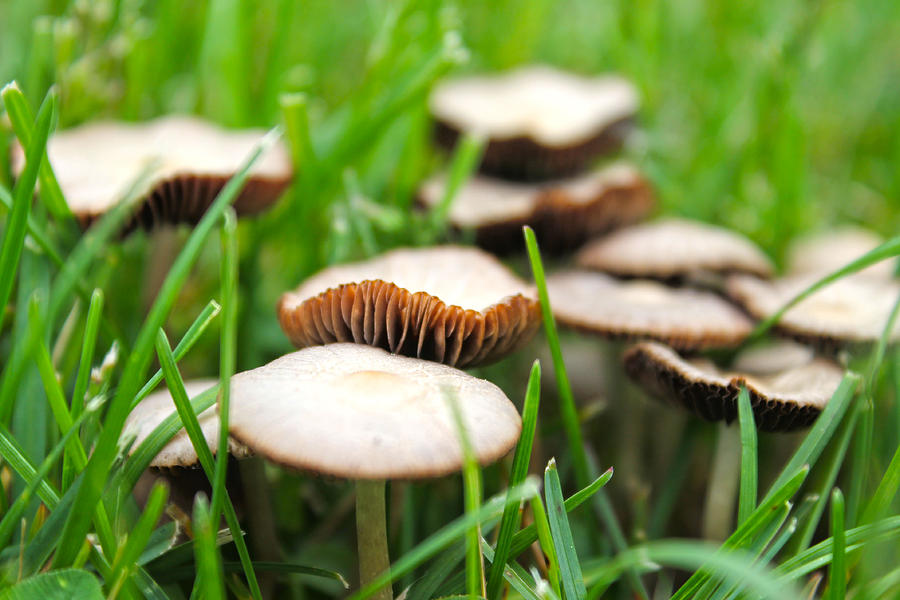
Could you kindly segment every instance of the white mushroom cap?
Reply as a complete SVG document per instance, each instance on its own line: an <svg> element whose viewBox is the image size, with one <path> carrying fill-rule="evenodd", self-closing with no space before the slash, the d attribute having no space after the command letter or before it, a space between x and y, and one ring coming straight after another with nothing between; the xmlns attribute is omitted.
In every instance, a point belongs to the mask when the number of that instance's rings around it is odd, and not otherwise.
<svg viewBox="0 0 900 600"><path fill-rule="evenodd" d="M150 394L137 405L127 418L122 435L136 434L136 438L132 446L133 450L147 438L161 422L175 412L176 407L167 388ZM150 463L150 467L192 467L199 463L198 456L186 431L183 429L178 432ZM205 438L214 455L218 450L219 419L216 407L212 406L198 415L198 420ZM185 389L190 399L218 384L218 379L200 379L185 382ZM229 453L239 458L248 456L250 452L247 448L233 439L229 439Z"/></svg>
<svg viewBox="0 0 900 600"><path fill-rule="evenodd" d="M773 272L772 264L762 251L748 239L732 231L700 222L681 219L666 219L622 229L588 244L576 257L580 266L624 276L659 278L665 279L685 275L708 272L719 273L742 272L768 277Z"/></svg>
<svg viewBox="0 0 900 600"><path fill-rule="evenodd" d="M457 402L473 451L483 465L503 457L515 444L521 431L521 420L514 406L496 385L445 365L391 354L381 349L359 344L333 344L310 347L282 357L265 366L233 376L231 387L231 433L255 451L273 461L294 468L350 479L411 479L441 476L461 469L463 458L457 427L447 399L447 393Z"/></svg>
<svg viewBox="0 0 900 600"><path fill-rule="evenodd" d="M104 213L114 206L147 168L150 175L144 194L151 195L154 191L161 196L156 212L179 212L179 218L186 219L201 208L205 208L228 178L237 172L264 135L264 130L226 130L197 118L184 116L169 116L142 123L95 122L59 132L50 138L47 148L49 159L70 208L75 215L88 220ZM275 200L288 183L292 170L288 153L283 146L277 145L258 159L251 172L248 186L235 203L238 212L257 212ZM24 165L22 148L17 146L13 156L14 171L21 171ZM183 215L184 210L194 211L189 215Z"/></svg>
<svg viewBox="0 0 900 600"><path fill-rule="evenodd" d="M793 242L789 248L787 273L791 275L816 274L823 276L844 266L880 245L884 240L878 235L866 229L848 226L803 237ZM891 278L894 274L897 263L896 259L882 261L858 272L857 274L882 278Z"/></svg>
<svg viewBox="0 0 900 600"><path fill-rule="evenodd" d="M708 420L734 420L737 415L737 399L742 385L748 388L757 426L765 431L786 431L808 426L823 409L840 384L844 373L839 366L827 360L814 358L810 351L791 345L778 345L751 349L738 356L732 370L722 370L704 358L684 359L669 347L656 343L647 342L632 346L624 355L626 370L632 378L652 394L664 400L673 401Z"/></svg>
<svg viewBox="0 0 900 600"><path fill-rule="evenodd" d="M576 144L590 138L609 125L634 115L638 106L637 91L628 81L618 76L584 77L543 66L524 67L499 76L475 76L448 80L438 85L431 96L430 107L436 118L461 130L481 133L492 139L528 137L540 144L551 147Z"/></svg>
<svg viewBox="0 0 900 600"><path fill-rule="evenodd" d="M383 347L397 353L416 356L463 367L497 360L527 342L535 333L540 323L540 310L535 296L528 286L492 256L480 250L456 246L442 246L424 249L404 249L392 251L367 261L328 268L307 279L294 291L283 294L278 307L280 323L291 340L297 347L349 341Z"/></svg>
<svg viewBox="0 0 900 600"><path fill-rule="evenodd" d="M650 280L618 280L603 274L589 271L566 271L549 276L547 282L552 310L560 322L580 330L615 338L660 340L684 350L736 346L748 336L753 324L738 309L711 292L688 288L672 288Z"/></svg>
<svg viewBox="0 0 900 600"><path fill-rule="evenodd" d="M879 339L900 292L900 282L868 277L847 277L828 285L786 312L777 325L779 330L791 336L806 340L813 340L827 346L871 342ZM763 281L750 276L734 276L728 279L728 293L756 318L764 319L772 315L785 304L820 278L820 275L797 275L770 281ZM900 322L890 334L890 341L900 340Z"/></svg>

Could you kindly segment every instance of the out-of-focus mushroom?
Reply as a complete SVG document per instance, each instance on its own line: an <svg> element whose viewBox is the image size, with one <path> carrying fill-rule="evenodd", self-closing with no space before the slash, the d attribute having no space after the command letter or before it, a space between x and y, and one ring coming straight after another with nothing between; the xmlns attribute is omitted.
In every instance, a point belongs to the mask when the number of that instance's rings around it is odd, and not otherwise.
<svg viewBox="0 0 900 600"><path fill-rule="evenodd" d="M392 251L367 261L328 268L304 281L297 289L282 296L277 309L281 326L294 345L300 347L339 342L354 342L384 348L396 353L440 362L461 368L493 362L524 345L533 337L540 324L539 304L526 284L493 257L477 249L454 246L442 246L425 249L404 249Z"/></svg>
<svg viewBox="0 0 900 600"><path fill-rule="evenodd" d="M704 274L748 273L763 277L771 276L773 269L771 262L761 250L747 238L729 230L699 222L682 219L666 219L651 223L641 224L623 229L589 243L578 254L577 261L580 266L626 277L642 277L668 280L702 278Z"/></svg>
<svg viewBox="0 0 900 600"><path fill-rule="evenodd" d="M637 111L638 97L635 88L626 80L617 76L585 77L543 66L521 68L501 75L464 77L446 81L436 87L430 99L430 109L437 122L436 138L439 144L452 149L461 133L476 132L489 138L480 167L483 172L517 180L529 180L559 177L579 172L599 156L619 149Z"/></svg>
<svg viewBox="0 0 900 600"><path fill-rule="evenodd" d="M739 345L751 332L752 322L735 307L712 292L687 288L672 288L650 280L618 280L603 274L589 271L567 271L550 275L546 281L554 314L561 323L582 331L616 339L646 339L662 341L681 350L692 350L733 347Z"/></svg>
<svg viewBox="0 0 900 600"><path fill-rule="evenodd" d="M655 202L650 183L633 167L622 162L594 172L567 179L536 183L517 183L485 176L475 176L457 192L449 213L449 223L461 229L475 229L477 244L494 252L502 253L522 248L522 225L529 225L535 230L543 250L564 251L577 247L590 237L642 219L653 209ZM445 176L441 175L426 181L418 192L419 201L427 207L434 207L442 201L446 184Z"/></svg>
<svg viewBox="0 0 900 600"><path fill-rule="evenodd" d="M900 283L891 280L869 277L846 277L832 283L794 306L783 315L775 327L778 332L801 341L812 343L825 350L836 350L844 347L874 342L880 338L900 291ZM820 278L818 274L792 276L770 281L763 281L750 276L734 276L728 279L728 293L757 319L765 319L776 313L781 307ZM900 339L900 323L896 323L888 339L893 342Z"/></svg>
<svg viewBox="0 0 900 600"><path fill-rule="evenodd" d="M773 347L752 349L737 357L731 370L721 370L708 360L700 358L684 359L672 349L659 343L645 342L628 349L623 356L628 375L656 398L678 404L706 420L732 422L737 416L737 399L742 385L748 389L757 427L764 431L789 431L809 426L820 413L841 382L843 371L837 364L813 356L810 350L792 345L777 345Z"/></svg>
<svg viewBox="0 0 900 600"><path fill-rule="evenodd" d="M184 116L167 116L143 123L103 122L90 123L57 133L48 142L48 156L70 209L85 227L111 208L142 173L148 173L134 216L126 226L126 232L141 226L148 230L158 223L197 223L229 178L235 174L264 134L261 130L226 130L197 118ZM289 156L283 146L275 146L257 161L244 188L235 200L234 207L238 214L255 214L269 207L287 187L292 176ZM13 151L13 168L17 173L23 167L24 157L20 146Z"/></svg>
<svg viewBox="0 0 900 600"><path fill-rule="evenodd" d="M793 242L789 248L787 274L792 275L814 274L823 276L844 266L885 242L880 236L866 229L848 226L803 237ZM898 262L893 259L879 262L860 271L855 275L870 276L885 279L893 277Z"/></svg>
<svg viewBox="0 0 900 600"><path fill-rule="evenodd" d="M445 365L388 353L384 350L360 344L335 344L306 348L280 358L260 368L235 375L231 381L230 433L263 457L287 467L357 481L357 519L362 586L389 567L384 517L384 480L430 478L460 471L464 458L449 397L456 401L473 453L483 465L492 462L506 454L515 444L521 431L521 420L514 406L497 386ZM378 598L391 598L390 587L383 588Z"/></svg>

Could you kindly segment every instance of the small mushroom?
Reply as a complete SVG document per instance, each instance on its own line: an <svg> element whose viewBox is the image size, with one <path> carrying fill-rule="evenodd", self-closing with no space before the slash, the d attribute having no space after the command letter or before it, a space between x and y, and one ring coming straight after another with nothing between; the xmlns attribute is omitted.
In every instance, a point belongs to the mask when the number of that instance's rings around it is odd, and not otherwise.
<svg viewBox="0 0 900 600"><path fill-rule="evenodd" d="M625 368L630 377L654 397L676 403L706 420L732 422L737 416L737 400L742 385L747 387L757 426L762 431L791 431L809 426L821 412L841 382L843 371L837 364L813 356L811 351L793 344L751 349L737 357L731 370L721 370L710 361L702 358L685 359L672 349L659 343L645 342L628 349L624 355Z"/></svg>
<svg viewBox="0 0 900 600"><path fill-rule="evenodd" d="M565 251L577 247L590 237L642 219L653 209L655 202L650 183L631 165L618 163L594 172L567 179L538 183L517 183L485 176L475 176L457 192L449 213L449 222L461 229L475 229L478 246L500 253L522 248L522 225L529 225L534 229L544 250ZM418 194L419 202L429 208L441 203L447 180L442 174L424 183Z"/></svg>
<svg viewBox="0 0 900 600"><path fill-rule="evenodd" d="M699 222L682 219L665 219L650 223L637 225L620 230L590 243L578 253L577 262L580 266L626 277L641 277L667 280L701 278L705 274L749 273L763 277L771 276L773 269L771 262L759 248L745 237L726 229Z"/></svg>
<svg viewBox="0 0 900 600"><path fill-rule="evenodd" d="M878 235L866 229L848 226L803 237L792 243L788 252L788 266L787 273L791 275L814 274L823 276L844 266L880 245L884 240ZM886 279L893 277L897 264L896 259L880 261L860 271L855 274Z"/></svg>
<svg viewBox="0 0 900 600"><path fill-rule="evenodd" d="M867 277L845 277L830 284L794 306L783 315L776 326L778 332L801 341L809 342L829 351L855 345L875 342L880 338L900 291L900 283L892 280ZM763 281L750 276L732 276L727 285L729 295L755 317L762 320L774 314L785 304L818 280L821 274L792 276L770 281ZM896 323L888 339L893 342L900 339L900 323Z"/></svg>
<svg viewBox="0 0 900 600"><path fill-rule="evenodd" d="M430 99L431 111L437 121L436 139L440 145L452 149L461 133L476 132L489 138L480 167L483 172L517 180L545 179L570 175L581 171L599 156L619 149L637 111L638 99L636 89L626 80L617 76L585 77L543 66L531 66L500 75L466 77L448 80L437 86Z"/></svg>
<svg viewBox="0 0 900 600"><path fill-rule="evenodd" d="M231 381L230 433L263 457L290 468L357 481L357 521L360 556L361 585L365 585L389 566L385 533L384 480L431 478L461 470L463 458L459 434L448 398L455 399L474 454L483 465L498 460L514 446L520 434L521 420L514 406L496 385L445 365L391 354L384 350L360 344L335 344L310 347L287 355L257 369L235 375ZM390 587L385 587L378 598L391 598Z"/></svg>
<svg viewBox="0 0 900 600"><path fill-rule="evenodd" d="M461 368L494 362L519 348L532 338L540 324L539 304L526 284L493 257L477 249L457 246L443 246L424 249L404 249L392 251L367 261L327 268L303 282L295 291L286 293L279 299L278 314L282 328L297 348L337 342L353 342L381 347L396 353L440 362Z"/></svg>
<svg viewBox="0 0 900 600"><path fill-rule="evenodd" d="M734 347L740 344L751 332L752 322L736 308L712 292L687 288L672 288L651 280L618 280L603 274L589 271L565 271L548 276L547 283L553 313L561 323L579 330L615 339L649 339L662 341L681 350Z"/></svg>
<svg viewBox="0 0 900 600"><path fill-rule="evenodd" d="M100 122L91 123L57 133L48 142L48 156L70 209L85 227L114 206L134 182L149 169L149 175L134 216L126 226L127 232L140 226L148 230L158 223L197 223L229 178L235 174L264 134L261 130L230 131L193 117L168 116L144 123ZM257 161L244 188L235 200L234 207L238 214L255 214L269 207L286 188L291 178L291 164L286 149L277 145ZM19 173L25 164L21 147L15 146L13 154L13 170Z"/></svg>

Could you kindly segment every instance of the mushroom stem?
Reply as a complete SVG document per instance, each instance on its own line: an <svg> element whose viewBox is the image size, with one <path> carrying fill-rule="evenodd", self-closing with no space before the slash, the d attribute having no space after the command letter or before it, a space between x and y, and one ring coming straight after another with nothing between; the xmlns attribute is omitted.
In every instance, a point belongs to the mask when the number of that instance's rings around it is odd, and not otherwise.
<svg viewBox="0 0 900 600"><path fill-rule="evenodd" d="M715 452L708 485L703 522L703 537L709 540L724 540L731 529L731 521L733 517L739 477L734 476L740 469L741 444L739 427L735 425L731 426L723 422L718 425Z"/></svg>
<svg viewBox="0 0 900 600"><path fill-rule="evenodd" d="M360 587L364 587L378 576L390 568L387 540L385 509L385 480L357 480L356 485L356 505L357 535L360 581ZM392 600L392 587L387 585L369 597L378 600Z"/></svg>

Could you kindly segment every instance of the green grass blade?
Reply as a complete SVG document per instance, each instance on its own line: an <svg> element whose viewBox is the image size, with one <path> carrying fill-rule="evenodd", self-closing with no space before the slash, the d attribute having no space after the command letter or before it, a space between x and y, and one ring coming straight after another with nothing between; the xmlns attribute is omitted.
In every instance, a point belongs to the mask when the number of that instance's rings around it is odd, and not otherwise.
<svg viewBox="0 0 900 600"><path fill-rule="evenodd" d="M26 145L26 160L24 169L17 181L14 190L14 204L7 221L0 250L0 331L2 331L5 309L10 297L24 244L27 227L27 223L39 169L52 125L56 106L56 98L51 93L45 100L38 114L38 119L35 125L35 134ZM12 97L22 93L12 84L5 87L0 93L5 105L9 106L9 102Z"/></svg>
<svg viewBox="0 0 900 600"><path fill-rule="evenodd" d="M556 549L547 514L540 496L537 495L532 498L530 503L534 518L534 522L537 532L538 540L543 551L547 558L547 570L549 582L556 596L562 598L562 594L560 577L559 558Z"/></svg>
<svg viewBox="0 0 900 600"><path fill-rule="evenodd" d="M70 405L73 418L77 418L83 409L89 382L90 376L104 302L104 293L98 288L92 292L86 320L81 353Z"/></svg>
<svg viewBox="0 0 900 600"><path fill-rule="evenodd" d="M530 461L537 422L540 394L541 369L539 361L535 361L532 366L527 386L522 413L522 430L513 459L509 484L512 488L521 483L527 475ZM490 600L495 600L501 591L504 570L513 536L518 529L521 520L519 506L507 504L500 522L494 558L489 574L486 597Z"/></svg>
<svg viewBox="0 0 900 600"><path fill-rule="evenodd" d="M487 140L479 134L467 133L461 137L454 151L442 197L439 203L430 211L428 219L432 236L444 230L455 197L459 190L468 180L479 164Z"/></svg>
<svg viewBox="0 0 900 600"><path fill-rule="evenodd" d="M844 526L845 517L844 512L844 498L839 488L834 488L831 497L831 520L832 542L832 561L829 568L828 577L828 593L826 598L833 600L845 600L847 587L846 574L846 540Z"/></svg>
<svg viewBox="0 0 900 600"><path fill-rule="evenodd" d="M64 263L59 251L51 240L42 226L36 222L30 213L26 223L28 233L39 247L57 267L61 267ZM0 202L6 209L11 211L15 204L11 193L4 185L0 184Z"/></svg>
<svg viewBox="0 0 900 600"><path fill-rule="evenodd" d="M741 471L738 518L738 525L746 520L756 507L758 479L757 470L757 441L756 428L748 391L745 386L741 386L738 402L741 442Z"/></svg>
<svg viewBox="0 0 900 600"><path fill-rule="evenodd" d="M112 567L112 574L108 588L108 599L112 600L116 598L128 579L137 568L137 560L146 546L163 511L168 495L168 490L166 486L158 483L152 489L143 512L136 523L130 529L126 541L118 553Z"/></svg>
<svg viewBox="0 0 900 600"><path fill-rule="evenodd" d="M225 599L224 576L222 560L216 540L216 528L206 498L200 493L195 499L193 514L193 527L195 534L195 541L194 546L196 554L197 572L192 597L200 598L207 600Z"/></svg>
<svg viewBox="0 0 900 600"><path fill-rule="evenodd" d="M586 589L565 509L559 478L557 471L555 459L551 459L545 470L545 495L547 504L548 518L554 545L559 564L561 584L565 600L583 600L586 596Z"/></svg>
<svg viewBox="0 0 900 600"><path fill-rule="evenodd" d="M68 600L72 598L77 598L81 600L103 600L104 596L100 584L94 575L84 570L76 569L62 569L36 575L28 578L7 589L0 592L0 600L33 600L39 598L43 600Z"/></svg>

